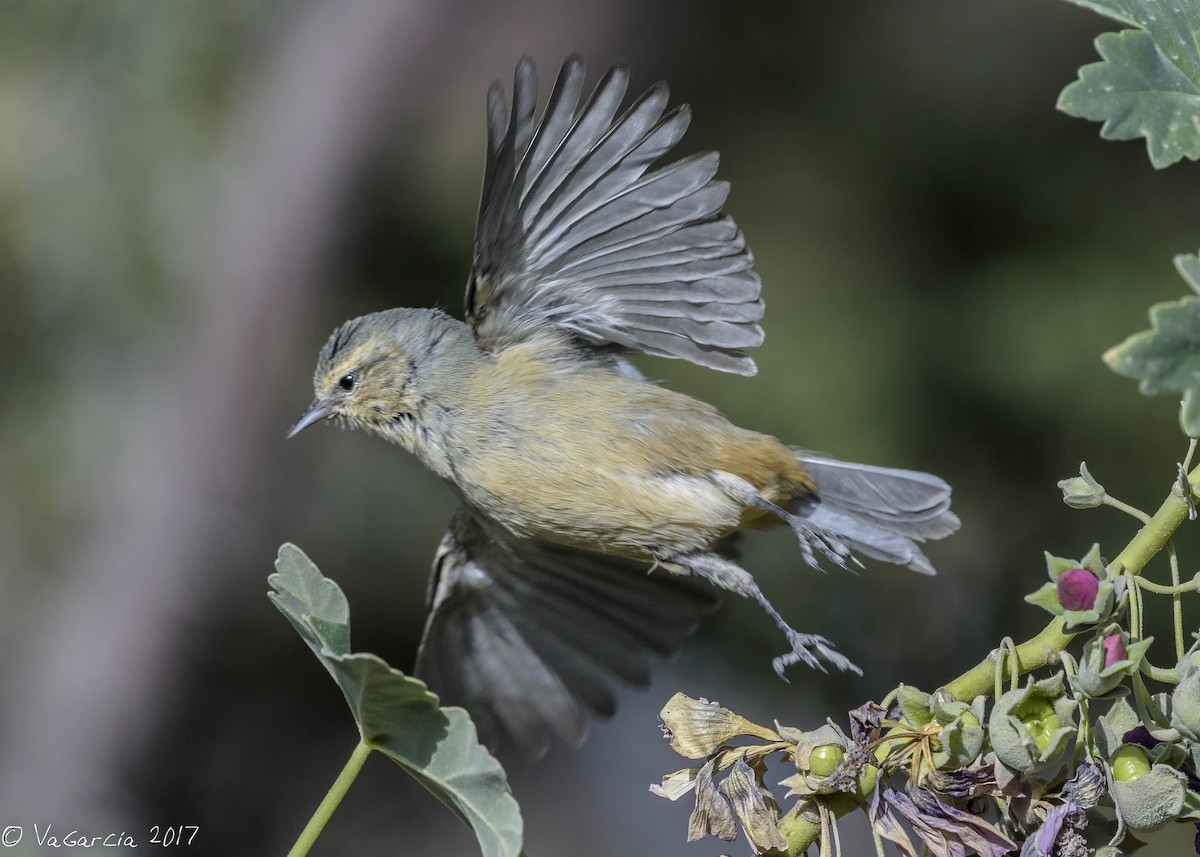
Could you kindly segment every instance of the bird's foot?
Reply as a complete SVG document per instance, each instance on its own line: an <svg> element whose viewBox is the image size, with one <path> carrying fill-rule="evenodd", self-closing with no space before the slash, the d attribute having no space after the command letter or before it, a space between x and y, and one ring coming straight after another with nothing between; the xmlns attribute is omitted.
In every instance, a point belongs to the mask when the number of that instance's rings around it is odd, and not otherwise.
<svg viewBox="0 0 1200 857"><path fill-rule="evenodd" d="M785 674L786 668L797 663L801 663L827 673L826 664L833 666L839 670L853 672L861 676L862 670L848 659L835 650L827 639L818 635L804 634L788 629L785 633L792 648L790 652L775 658L772 662L773 667L782 680L788 681Z"/></svg>
<svg viewBox="0 0 1200 857"><path fill-rule="evenodd" d="M861 568L862 564L846 545L819 528L814 526L801 517L788 513L786 520L797 537L800 545L802 556L807 564L820 571L824 570L815 554L814 549L843 570L852 570L851 565Z"/></svg>
<svg viewBox="0 0 1200 857"><path fill-rule="evenodd" d="M751 484L741 477L722 471L710 471L707 476L729 496L739 502L769 512L788 524L797 536L803 557L806 563L820 571L824 571L816 555L817 551L840 568L850 570L851 565L862 567L861 563L852 553L849 548L828 531L814 525L803 517L785 509L767 499Z"/></svg>

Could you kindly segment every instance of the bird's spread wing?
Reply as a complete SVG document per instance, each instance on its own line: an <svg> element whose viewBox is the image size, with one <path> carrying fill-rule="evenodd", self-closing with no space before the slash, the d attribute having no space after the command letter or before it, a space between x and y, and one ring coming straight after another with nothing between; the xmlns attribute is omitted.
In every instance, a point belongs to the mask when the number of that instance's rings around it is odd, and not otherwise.
<svg viewBox="0 0 1200 857"><path fill-rule="evenodd" d="M614 686L619 683L647 684L652 663L672 654L705 614L716 608L720 598L710 587L660 571L647 575L647 564L581 550L527 541L494 539L464 510L458 511L439 548L430 587L430 611L414 670L445 702L468 708L485 743L514 746L530 757L541 756L555 737L576 746L584 738L589 712L608 717L615 710Z"/></svg>
<svg viewBox="0 0 1200 857"><path fill-rule="evenodd" d="M618 116L630 75L625 65L612 66L580 108L585 69L579 56L566 59L539 122L534 122L538 83L532 60L523 57L516 71L511 112L499 82L488 93L488 148L472 271L466 291L466 314L482 347L492 350L524 340L550 327L566 332L583 345L613 345L745 375L754 374L755 364L742 350L762 343L760 281L752 270L753 258L734 220L720 214L729 186L715 179L718 154L704 153L649 169L681 139L691 119L686 104L667 110L667 85L657 83Z"/></svg>

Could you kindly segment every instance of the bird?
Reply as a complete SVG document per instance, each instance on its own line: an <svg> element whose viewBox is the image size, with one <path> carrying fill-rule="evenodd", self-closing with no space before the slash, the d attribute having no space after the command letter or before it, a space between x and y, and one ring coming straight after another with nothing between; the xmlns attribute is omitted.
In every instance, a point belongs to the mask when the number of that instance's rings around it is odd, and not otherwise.
<svg viewBox="0 0 1200 857"><path fill-rule="evenodd" d="M526 56L516 66L510 105L498 80L488 90L486 158L471 269L465 288L465 322L434 308L395 308L364 315L339 325L320 351L313 379L315 398L287 436L327 419L380 437L406 449L450 487L461 502L436 552L428 594L429 612L413 671L447 703L466 707L486 744L540 757L556 739L575 746L584 739L590 715L611 716L618 684L647 684L652 665L673 652L727 591L756 601L784 634L790 649L771 663L781 678L792 664L858 671L825 637L797 632L783 619L737 559L736 540L742 530L789 526L808 565L860 566L859 555L932 575L934 568L917 543L947 536L959 526L947 482L928 473L845 462L736 425L713 406L649 380L628 359L632 351L748 377L758 371L747 350L763 342L761 284L750 249L734 220L722 211L730 186L717 178L718 153L705 152L662 163L690 125L688 105L669 106L668 86L657 82L622 111L631 71L623 61L610 66L584 100L584 61L574 54L564 61L539 117L536 65Z"/></svg>

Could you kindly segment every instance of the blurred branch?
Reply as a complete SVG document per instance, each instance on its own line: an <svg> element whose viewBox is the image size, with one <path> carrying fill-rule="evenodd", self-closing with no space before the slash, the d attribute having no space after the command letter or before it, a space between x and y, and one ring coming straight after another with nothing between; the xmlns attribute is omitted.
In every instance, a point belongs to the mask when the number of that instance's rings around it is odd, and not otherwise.
<svg viewBox="0 0 1200 857"><path fill-rule="evenodd" d="M126 408L130 427L107 505L64 572L64 586L52 593L27 645L23 668L6 689L0 806L27 819L81 826L113 815L122 769L169 713L168 700L188 643L189 624L180 617L207 614L233 568L221 562L230 506L247 493L278 434L265 432L286 347L317 280L352 177L380 127L380 116L414 102L424 81L418 72L438 46L437 29L455 19L455 9L426 0L347 0L338 4L308 3L289 20L280 9L275 21L284 31L232 122L226 142L211 168L216 205L198 208L203 219L175 241L202 249L192 255L173 245L182 321L173 334L175 360L160 367L157 382Z"/></svg>

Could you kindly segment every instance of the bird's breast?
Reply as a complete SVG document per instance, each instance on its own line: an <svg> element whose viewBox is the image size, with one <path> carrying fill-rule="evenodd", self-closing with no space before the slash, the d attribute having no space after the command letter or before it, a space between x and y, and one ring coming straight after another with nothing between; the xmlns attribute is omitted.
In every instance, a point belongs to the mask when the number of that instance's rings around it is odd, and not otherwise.
<svg viewBox="0 0 1200 857"><path fill-rule="evenodd" d="M707 475L715 470L735 473L780 503L812 488L791 450L774 438L739 429L709 405L641 380L617 374L604 367L539 362L534 355L507 355L474 380L468 399L473 405L460 442L468 452L454 479L466 502L520 536L582 546L607 552L643 557L667 551L704 549L741 526L758 524L757 510L748 511L730 497Z"/></svg>

